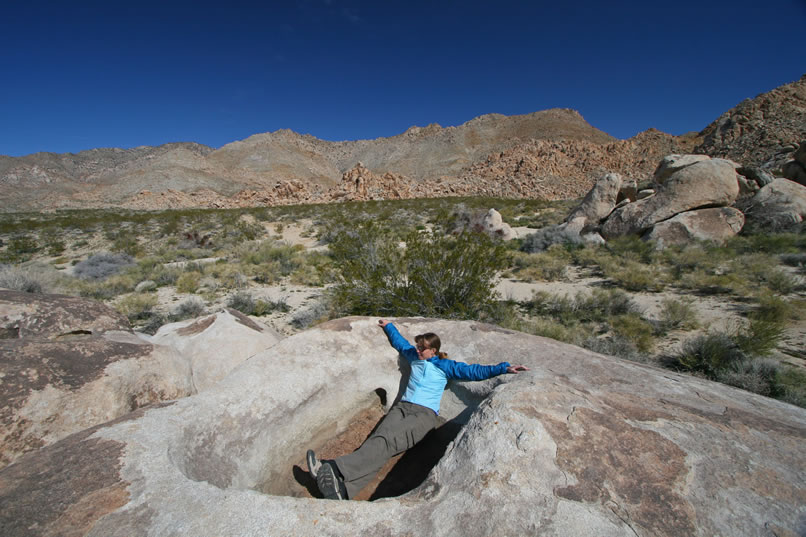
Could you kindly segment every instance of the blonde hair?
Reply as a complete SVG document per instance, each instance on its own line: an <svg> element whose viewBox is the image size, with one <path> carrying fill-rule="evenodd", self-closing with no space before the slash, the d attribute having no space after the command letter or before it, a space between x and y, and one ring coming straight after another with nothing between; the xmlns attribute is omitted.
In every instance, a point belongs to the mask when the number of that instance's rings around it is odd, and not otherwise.
<svg viewBox="0 0 806 537"><path fill-rule="evenodd" d="M447 359L448 355L444 352L440 352L441 342L439 336L434 333L426 333L415 336L414 340L417 345L422 345L435 351L436 355L440 358Z"/></svg>

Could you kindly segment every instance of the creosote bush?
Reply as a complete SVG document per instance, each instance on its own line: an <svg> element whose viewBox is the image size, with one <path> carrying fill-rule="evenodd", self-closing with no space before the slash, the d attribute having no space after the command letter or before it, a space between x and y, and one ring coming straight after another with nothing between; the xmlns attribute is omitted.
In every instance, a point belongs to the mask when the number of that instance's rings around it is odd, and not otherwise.
<svg viewBox="0 0 806 537"><path fill-rule="evenodd" d="M396 237L370 222L351 231L340 232L330 246L334 264L340 273L339 282L332 291L336 310L348 314L396 316L417 315L456 319L476 318L480 313L494 309L496 300L493 278L506 264L506 249L499 243L480 233L464 232L454 235L444 234L442 229L437 229L432 233L413 231L405 235L402 246Z"/></svg>

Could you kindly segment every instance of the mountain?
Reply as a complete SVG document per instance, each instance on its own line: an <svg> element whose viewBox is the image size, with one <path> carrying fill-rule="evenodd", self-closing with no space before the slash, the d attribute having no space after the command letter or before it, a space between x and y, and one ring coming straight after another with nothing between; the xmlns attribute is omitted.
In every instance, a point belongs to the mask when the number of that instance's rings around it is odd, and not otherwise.
<svg viewBox="0 0 806 537"><path fill-rule="evenodd" d="M796 149L800 141L806 140L806 74L800 80L784 85L762 94L753 99L747 99L723 114L702 131L703 142L695 149L696 152L729 159L745 164L771 169L779 168L783 162L791 158L791 153Z"/></svg>
<svg viewBox="0 0 806 537"><path fill-rule="evenodd" d="M286 130L260 134L215 149L195 143L178 143L130 149L95 149L74 154L38 153L21 157L0 156L0 197L6 201L1 211L22 211L64 208L121 207L153 209L188 207L229 207L367 199L475 195L558 199L582 196L603 173L614 171L639 181L650 177L659 159L668 154L698 152L774 169L806 138L806 75L798 81L770 91L729 110L701 132L676 137L651 128L627 140L619 140L588 124L578 112L568 109L552 109L519 116L483 115L456 127L414 126L397 136L367 140L332 142Z"/></svg>

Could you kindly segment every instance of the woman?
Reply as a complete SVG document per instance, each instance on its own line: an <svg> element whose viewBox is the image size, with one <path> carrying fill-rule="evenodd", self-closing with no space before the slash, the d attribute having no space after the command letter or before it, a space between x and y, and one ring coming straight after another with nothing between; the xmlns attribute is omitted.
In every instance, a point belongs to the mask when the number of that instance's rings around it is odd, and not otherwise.
<svg viewBox="0 0 806 537"><path fill-rule="evenodd" d="M442 394L449 379L470 380L483 380L507 373L514 374L529 370L523 365L512 366L507 362L492 365L468 364L447 359L447 354L440 352L441 341L436 334L428 333L415 336L415 347L405 339L391 322L379 319L378 325L385 331L391 345L411 364L411 374L404 394L400 401L393 406L370 437L354 452L331 461L319 461L312 450L307 451L307 462L310 473L324 497L330 499L352 499L368 483L390 458L411 448L436 426Z"/></svg>

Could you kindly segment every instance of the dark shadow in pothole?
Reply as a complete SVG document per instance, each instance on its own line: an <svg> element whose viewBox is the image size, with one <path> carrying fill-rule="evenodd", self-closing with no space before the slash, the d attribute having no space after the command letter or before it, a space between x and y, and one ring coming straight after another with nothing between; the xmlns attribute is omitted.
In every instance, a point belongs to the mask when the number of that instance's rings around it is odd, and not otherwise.
<svg viewBox="0 0 806 537"><path fill-rule="evenodd" d="M444 455L450 443L454 440L477 407L489 392L489 388L477 383L450 382L443 396L442 414L437 427L411 449L389 460L370 483L352 500L373 500L400 496L415 489L422 484ZM348 429L318 448L314 448L321 459L334 458L354 451L373 433L385 415L382 404L378 404L356 415ZM292 467L294 485L287 491L287 495L302 497L321 497L315 482L309 475L304 460ZM382 400L386 393L381 389L375 393Z"/></svg>

